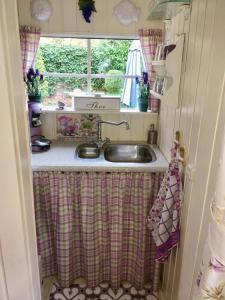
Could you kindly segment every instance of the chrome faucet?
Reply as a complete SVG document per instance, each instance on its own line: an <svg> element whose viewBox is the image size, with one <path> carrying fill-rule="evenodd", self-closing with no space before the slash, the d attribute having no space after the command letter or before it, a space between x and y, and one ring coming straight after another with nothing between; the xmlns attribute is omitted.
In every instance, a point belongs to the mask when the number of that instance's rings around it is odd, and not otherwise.
<svg viewBox="0 0 225 300"><path fill-rule="evenodd" d="M125 124L126 128L126 130L129 130L130 128L129 123L125 120L122 121L117 123L115 122L102 120L101 119L97 120L97 142L100 147L102 147L103 144L110 141L109 137L104 140L102 140L102 128L101 124L107 124L117 126L124 124Z"/></svg>

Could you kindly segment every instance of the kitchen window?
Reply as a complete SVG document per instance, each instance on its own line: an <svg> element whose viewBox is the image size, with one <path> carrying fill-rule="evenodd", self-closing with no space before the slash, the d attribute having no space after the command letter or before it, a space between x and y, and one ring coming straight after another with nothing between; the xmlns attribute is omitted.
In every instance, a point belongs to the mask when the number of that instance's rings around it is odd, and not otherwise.
<svg viewBox="0 0 225 300"><path fill-rule="evenodd" d="M73 100L74 96L79 96L99 94L103 96L117 96L121 97L121 108L135 109L137 106L137 87L135 87L135 78L141 74L143 66L139 40L123 39L97 39L75 38L41 37L35 63L35 68L39 69L45 76L45 81L42 86L43 108L56 108L58 101L64 102L68 108L73 109ZM123 98L125 87L126 89L126 94L133 93L132 97L133 101L129 104L124 104ZM134 58L132 62L131 51L135 44L139 49L139 59ZM134 51L136 56L138 51Z"/></svg>

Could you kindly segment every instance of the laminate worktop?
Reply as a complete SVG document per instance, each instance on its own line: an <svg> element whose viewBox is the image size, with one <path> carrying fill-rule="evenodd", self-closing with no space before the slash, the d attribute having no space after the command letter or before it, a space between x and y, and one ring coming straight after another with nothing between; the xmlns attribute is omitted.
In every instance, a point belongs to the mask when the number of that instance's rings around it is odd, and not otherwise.
<svg viewBox="0 0 225 300"><path fill-rule="evenodd" d="M105 160L103 153L101 153L100 157L95 159L85 159L77 158L75 154L77 143L73 142L64 142L54 141L51 145L50 150L40 153L33 153L31 156L32 170L35 171L102 171L131 172L163 172L167 169L168 165L167 161L160 151L156 146L152 147L156 155L157 160L149 163L130 163L125 162L121 163L115 162L110 162Z"/></svg>

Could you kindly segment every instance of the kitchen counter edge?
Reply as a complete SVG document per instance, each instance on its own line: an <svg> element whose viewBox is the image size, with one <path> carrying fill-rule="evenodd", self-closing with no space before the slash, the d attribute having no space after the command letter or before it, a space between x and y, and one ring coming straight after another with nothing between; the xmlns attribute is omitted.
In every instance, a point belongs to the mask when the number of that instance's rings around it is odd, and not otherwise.
<svg viewBox="0 0 225 300"><path fill-rule="evenodd" d="M32 171L57 171L96 172L160 172L164 172L168 167L168 162L158 148L159 147L153 146L152 148L156 154L157 160L153 162L147 163L120 163L110 162L100 158L96 159L77 159L75 156L75 149L78 143L65 141L54 141L51 146L51 149L45 152L39 153L33 153L31 156Z"/></svg>

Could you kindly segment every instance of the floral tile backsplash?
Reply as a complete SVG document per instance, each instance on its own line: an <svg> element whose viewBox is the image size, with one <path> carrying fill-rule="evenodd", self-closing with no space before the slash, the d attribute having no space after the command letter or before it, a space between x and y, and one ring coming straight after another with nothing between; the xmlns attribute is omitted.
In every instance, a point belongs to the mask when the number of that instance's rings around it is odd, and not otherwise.
<svg viewBox="0 0 225 300"><path fill-rule="evenodd" d="M98 115L88 114L60 114L58 115L57 116L57 134L58 138L62 137L79 138L92 137L96 137L97 133L97 121L100 117Z"/></svg>

